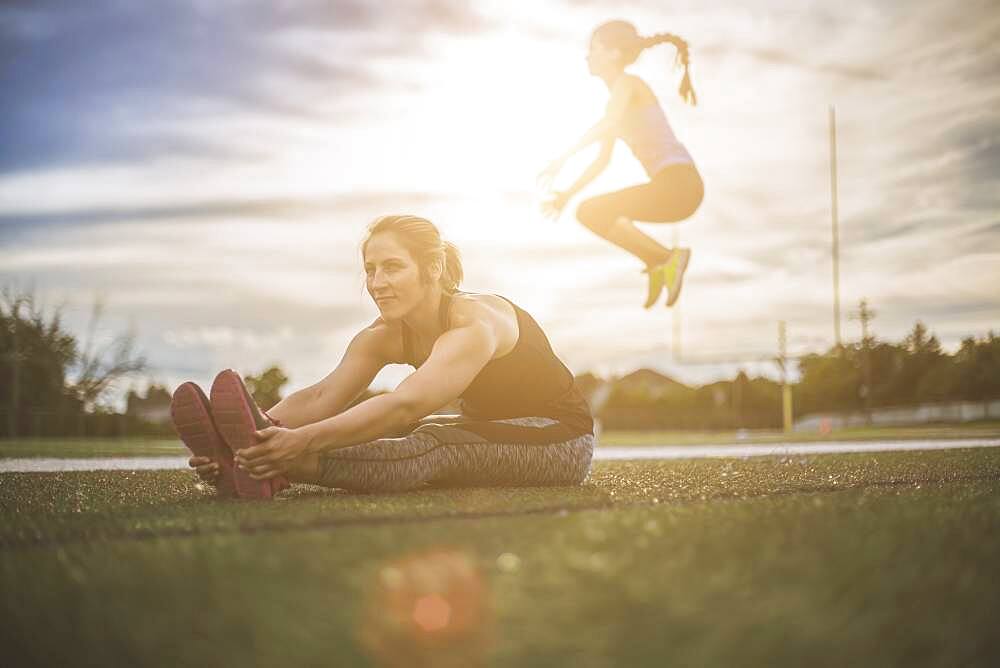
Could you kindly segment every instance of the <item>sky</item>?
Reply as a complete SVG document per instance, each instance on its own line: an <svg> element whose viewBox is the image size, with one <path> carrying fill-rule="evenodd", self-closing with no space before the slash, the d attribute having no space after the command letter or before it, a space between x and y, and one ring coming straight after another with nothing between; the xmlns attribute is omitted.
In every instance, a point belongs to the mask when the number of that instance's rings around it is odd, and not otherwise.
<svg viewBox="0 0 1000 668"><path fill-rule="evenodd" d="M952 351L964 338L1000 328L1000 6L991 0L954 4L937 0L820 3L797 0L638 2L543 0L525 4L492 0L304 1L74 2L51 0L0 4L0 284L30 291L49 312L60 307L66 326L83 338L95 300L104 304L96 344L130 330L151 368L143 383L208 382L223 367L255 374L276 363L289 374L289 391L312 384L335 367L349 339L378 314L364 291L359 246L366 224L383 213L412 213L430 218L463 252L467 290L503 294L534 314L571 370L613 375L649 366L691 385L746 372L776 376L778 321L787 321L789 354L823 352L834 343L831 243L830 108L836 113L840 241L841 332L845 342L860 339L860 323L850 317L864 297L875 312L872 330L882 340L900 341L919 319ZM644 228L666 244L678 240L694 252L678 308L644 310L645 286L638 261L582 229L571 213L584 197L643 182L645 175L625 146L616 146L611 166L553 222L540 215L536 174L601 117L608 95L603 83L587 74L584 57L590 33L600 22L630 19L644 35L668 31L688 41L697 106L683 104L671 45L649 49L631 69L653 86L677 135L692 154L706 185L705 201L688 221ZM568 164L557 186L569 184L595 154L587 151ZM391 366L375 383L389 389L410 370Z"/></svg>

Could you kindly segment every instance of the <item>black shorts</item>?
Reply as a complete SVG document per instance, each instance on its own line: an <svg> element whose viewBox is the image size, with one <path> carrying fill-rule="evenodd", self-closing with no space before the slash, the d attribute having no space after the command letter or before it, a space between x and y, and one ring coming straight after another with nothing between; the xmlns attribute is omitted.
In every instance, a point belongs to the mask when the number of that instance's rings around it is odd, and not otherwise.
<svg viewBox="0 0 1000 668"><path fill-rule="evenodd" d="M696 167L690 163L667 165L653 177L649 183L631 187L583 200L577 210L577 218L587 227L597 230L606 229L622 217L631 221L652 222L678 222L691 216L701 204L704 196L704 185Z"/></svg>

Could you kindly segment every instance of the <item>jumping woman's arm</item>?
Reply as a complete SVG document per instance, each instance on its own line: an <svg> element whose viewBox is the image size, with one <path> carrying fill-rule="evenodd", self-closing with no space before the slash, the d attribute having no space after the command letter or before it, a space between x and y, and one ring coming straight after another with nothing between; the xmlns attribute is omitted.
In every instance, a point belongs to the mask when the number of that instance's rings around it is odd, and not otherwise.
<svg viewBox="0 0 1000 668"><path fill-rule="evenodd" d="M611 89L611 95L603 118L586 132L577 143L558 158L555 162L561 164L580 151L598 141L614 140L618 126L632 97L634 89L634 81L630 76L624 75L617 79Z"/></svg>
<svg viewBox="0 0 1000 668"><path fill-rule="evenodd" d="M376 375L388 362L385 352L388 327L378 320L356 335L348 346L338 366L322 380L290 395L267 412L270 416L280 421L284 427L294 428L320 421L339 413L365 389L369 386Z"/></svg>
<svg viewBox="0 0 1000 668"><path fill-rule="evenodd" d="M614 137L610 137L603 140L601 146L600 153L595 159L586 169L572 186L561 193L564 198L568 200L585 187L594 179L603 172L610 162L611 157L614 144Z"/></svg>
<svg viewBox="0 0 1000 668"><path fill-rule="evenodd" d="M635 91L634 79L626 74L617 79L611 90L611 97L604 118L586 133L578 143L549 166L541 176L542 181L549 183L561 169L563 162L578 151L596 141L601 141L601 151L595 159L569 189L554 193L551 199L544 204L543 211L547 215L556 219L568 201L601 173L609 164L614 143L616 139L618 126Z"/></svg>
<svg viewBox="0 0 1000 668"><path fill-rule="evenodd" d="M557 218L567 203L574 195L585 187L605 169L610 161L615 139L611 136L602 141L600 153L570 188L560 192L554 192L549 200L543 204L543 213L552 219Z"/></svg>

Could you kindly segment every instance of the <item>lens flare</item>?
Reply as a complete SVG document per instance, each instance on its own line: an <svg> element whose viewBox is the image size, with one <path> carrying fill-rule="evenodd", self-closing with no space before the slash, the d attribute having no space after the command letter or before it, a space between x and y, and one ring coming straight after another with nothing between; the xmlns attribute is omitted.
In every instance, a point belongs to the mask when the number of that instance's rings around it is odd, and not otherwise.
<svg viewBox="0 0 1000 668"><path fill-rule="evenodd" d="M440 594L433 594L419 598L414 606L413 618L416 624L426 632L441 631L447 627L451 616L451 606Z"/></svg>
<svg viewBox="0 0 1000 668"><path fill-rule="evenodd" d="M473 557L461 550L437 549L402 557L381 565L372 581L358 632L360 643L377 666L473 666L482 664L492 643L493 617L488 588Z"/></svg>

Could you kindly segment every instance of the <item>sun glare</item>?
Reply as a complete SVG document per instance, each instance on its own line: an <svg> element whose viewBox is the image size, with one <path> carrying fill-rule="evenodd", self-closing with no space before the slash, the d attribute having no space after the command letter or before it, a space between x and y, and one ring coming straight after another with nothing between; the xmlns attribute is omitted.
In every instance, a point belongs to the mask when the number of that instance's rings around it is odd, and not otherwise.
<svg viewBox="0 0 1000 668"><path fill-rule="evenodd" d="M434 47L438 57L432 73L432 88L414 111L427 150L419 178L437 181L441 187L468 192L522 192L534 187L535 174L601 116L601 89L588 80L581 55L572 59L557 48L506 30L490 37L468 40L440 40Z"/></svg>

